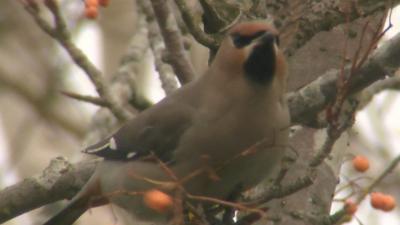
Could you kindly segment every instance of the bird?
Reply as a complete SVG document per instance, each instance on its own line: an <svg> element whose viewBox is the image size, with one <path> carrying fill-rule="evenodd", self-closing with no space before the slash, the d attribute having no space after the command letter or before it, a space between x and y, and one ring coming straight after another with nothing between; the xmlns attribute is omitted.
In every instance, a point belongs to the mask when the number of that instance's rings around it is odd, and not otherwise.
<svg viewBox="0 0 400 225"><path fill-rule="evenodd" d="M238 22L227 31L214 58L206 72L197 79L186 84L151 107L143 111L107 138L85 149L84 152L104 158L97 166L94 173L86 184L63 210L47 221L44 225L70 225L91 207L112 203L139 222L155 224L165 224L172 218L173 208L162 212L146 204L142 195L150 190L158 190L170 197L183 192L183 201L187 200L201 205L201 200L192 199L188 196L205 196L209 198L229 200L233 193L250 189L272 174L273 169L279 166L284 154L288 141L290 118L285 95L288 75L285 57L279 46L279 33L273 25L263 21Z"/></svg>

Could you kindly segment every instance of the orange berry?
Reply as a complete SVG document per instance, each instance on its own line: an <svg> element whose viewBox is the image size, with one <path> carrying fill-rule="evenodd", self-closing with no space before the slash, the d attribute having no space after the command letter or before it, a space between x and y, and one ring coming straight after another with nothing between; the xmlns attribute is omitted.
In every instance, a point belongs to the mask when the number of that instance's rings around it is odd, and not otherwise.
<svg viewBox="0 0 400 225"><path fill-rule="evenodd" d="M172 198L167 194L158 190L154 189L153 189L144 193L143 200L144 198L144 203L150 208L156 211L161 213L167 211L172 206L173 202Z"/></svg>
<svg viewBox="0 0 400 225"><path fill-rule="evenodd" d="M355 215L353 214L357 211L358 207L357 204L355 204L352 200L348 199L345 202L345 207L347 214L351 215Z"/></svg>
<svg viewBox="0 0 400 225"><path fill-rule="evenodd" d="M382 210L386 212L392 211L395 207L396 206L396 202L393 196L389 195L384 195L384 204Z"/></svg>
<svg viewBox="0 0 400 225"><path fill-rule="evenodd" d="M99 5L103 6L104 7L108 6L110 1L111 0L98 0Z"/></svg>
<svg viewBox="0 0 400 225"><path fill-rule="evenodd" d="M97 18L98 14L98 10L97 7L86 7L85 10L85 17L91 19L93 19Z"/></svg>
<svg viewBox="0 0 400 225"><path fill-rule="evenodd" d="M369 162L368 158L364 157L365 156L357 155L359 156L355 156L352 161L354 169L360 172L364 172L369 169Z"/></svg>
<svg viewBox="0 0 400 225"><path fill-rule="evenodd" d="M385 204L385 195L382 193L378 192L374 192L370 194L370 202L373 207L373 208L378 209L383 209Z"/></svg>
<svg viewBox="0 0 400 225"><path fill-rule="evenodd" d="M96 7L97 8L99 3L98 0L85 0L85 4L86 8L92 7Z"/></svg>

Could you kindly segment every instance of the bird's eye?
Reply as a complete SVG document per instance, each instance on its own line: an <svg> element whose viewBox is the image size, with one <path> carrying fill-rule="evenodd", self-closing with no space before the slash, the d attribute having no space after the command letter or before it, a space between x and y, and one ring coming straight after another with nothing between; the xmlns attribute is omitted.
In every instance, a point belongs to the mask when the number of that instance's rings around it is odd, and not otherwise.
<svg viewBox="0 0 400 225"><path fill-rule="evenodd" d="M246 36L242 36L238 34L233 34L232 37L233 43L237 48L241 48L249 44L250 44L252 39Z"/></svg>
<svg viewBox="0 0 400 225"><path fill-rule="evenodd" d="M255 39L261 36L266 32L264 31L260 31L252 35L242 35L238 33L235 33L231 34L231 37L234 44L237 48L241 48L248 45Z"/></svg>

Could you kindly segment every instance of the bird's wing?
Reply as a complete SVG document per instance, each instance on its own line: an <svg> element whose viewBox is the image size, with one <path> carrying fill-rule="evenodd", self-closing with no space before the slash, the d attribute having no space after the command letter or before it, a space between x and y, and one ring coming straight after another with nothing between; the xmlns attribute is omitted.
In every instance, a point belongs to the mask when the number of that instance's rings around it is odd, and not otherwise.
<svg viewBox="0 0 400 225"><path fill-rule="evenodd" d="M86 148L85 153L94 154L108 159L123 160L132 160L148 156L152 153L164 162L171 162L174 150L178 144L180 139L184 133L192 123L195 108L190 104L174 99L175 100L162 102L144 111L117 131L114 135L96 144Z"/></svg>

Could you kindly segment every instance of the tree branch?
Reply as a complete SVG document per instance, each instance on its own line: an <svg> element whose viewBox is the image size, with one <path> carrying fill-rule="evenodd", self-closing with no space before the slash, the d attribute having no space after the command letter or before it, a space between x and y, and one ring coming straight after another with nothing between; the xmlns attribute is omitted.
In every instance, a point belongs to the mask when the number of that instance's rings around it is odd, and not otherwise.
<svg viewBox="0 0 400 225"><path fill-rule="evenodd" d="M86 95L83 95L67 91L61 91L62 94L68 97L76 100L93 104L99 106L104 107L108 107L109 105L107 101L98 97Z"/></svg>
<svg viewBox="0 0 400 225"><path fill-rule="evenodd" d="M135 33L129 42L129 45L126 51L121 58L120 64L111 81L110 82L109 87L113 95L117 96L119 103L127 106L129 101L133 115L153 104L140 92L138 77L144 71L142 70L143 64L143 58L149 49L148 34L147 24L143 15L139 13L136 22L136 29ZM98 141L113 132L117 126L119 126L112 115L109 110L99 110L94 116L90 128L91 132L87 134L85 142L88 143L94 143Z"/></svg>
<svg viewBox="0 0 400 225"><path fill-rule="evenodd" d="M83 186L85 180L87 180L93 170L88 164L83 162L77 164L71 169L58 174L57 183L61 182L65 185L53 185L52 188L44 188L37 183L37 178L31 178L14 185L5 189L0 192L0 208L8 209L0 213L1 222L38 207L60 199L67 198L72 195ZM329 103L334 99L336 92L336 80L340 71L334 70L328 72L317 80L308 85L299 91L294 93L290 93L288 97L293 123L306 123ZM394 72L400 65L400 33L392 39L384 43L359 70L359 72L355 73L354 78L350 83L350 93L354 93L366 87L378 79L384 78L385 74L394 74ZM49 173L44 172L42 179L46 180ZM24 196L24 201L20 202L18 200L20 194ZM78 183L72 182L78 180L83 181ZM29 192L24 188L30 187ZM20 190L25 190L22 194Z"/></svg>
<svg viewBox="0 0 400 225"><path fill-rule="evenodd" d="M41 176L27 179L19 183L5 189L0 192L0 210L0 223L28 211L38 207L64 198L68 198L75 194L83 185L90 176L93 171L95 164L94 162L82 162L72 166L60 157L51 162L49 167L43 172ZM331 70L326 73L317 80L298 91L288 95L289 105L291 110L292 122L297 123L309 124L316 115L320 111L335 98L337 89L336 85L340 72L337 70ZM384 78L386 74L394 74L394 72L400 65L400 33L391 40L383 44L360 69L354 76L350 83L349 87L350 93L355 93L361 90L377 80ZM161 7L160 11L157 17L160 26L163 31L163 36L171 55L172 46L168 47L169 39L173 39L174 35L180 35L179 33L175 33L169 36L169 29L167 20L171 20L172 13L167 11L169 9L164 7L166 3L159 0L152 0L155 12L157 7ZM185 55L182 43L177 44L181 54ZM347 75L350 68L346 68L345 72ZM190 78L181 78L183 80ZM179 56L177 59L182 60ZM163 13L163 17L159 16Z"/></svg>
<svg viewBox="0 0 400 225"><path fill-rule="evenodd" d="M168 95L175 91L178 87L178 83L172 69L171 65L167 64L168 63L163 62L162 57L164 51L165 53L165 45L163 41L162 37L160 33L160 30L155 19L154 13L150 2L143 0L138 2L139 6L145 15L147 19L148 37L150 44L151 49L153 53L155 67L159 75L162 87L166 94Z"/></svg>
<svg viewBox="0 0 400 225"><path fill-rule="evenodd" d="M178 7L184 21L189 31L195 39L198 42L214 51L216 51L217 50L219 45L219 41L215 38L201 30L198 24L196 24L196 19L191 11L187 5L186 0L175 0L175 2Z"/></svg>
<svg viewBox="0 0 400 225"><path fill-rule="evenodd" d="M183 43L182 36L173 13L167 1L163 0L151 0L152 6L162 34L166 47L168 51L168 61L172 66L179 81L184 84L190 81L195 77L195 73L190 61L185 51Z"/></svg>
<svg viewBox="0 0 400 225"><path fill-rule="evenodd" d="M98 93L108 103L110 111L120 120L123 121L130 117L130 113L121 106L117 102L105 83L101 73L90 61L82 51L72 42L70 33L64 20L58 5L54 0L45 0L45 4L52 14L55 26L53 27L45 20L40 16L37 4L36 2L24 2L21 0L21 4L24 4L26 11L30 14L41 29L55 40L65 49L71 58L87 75L95 86Z"/></svg>
<svg viewBox="0 0 400 225"><path fill-rule="evenodd" d="M28 178L16 184L6 188L0 192L0 224L12 218L39 207L53 202L74 196L77 191L80 190L90 177L94 170L97 161L85 161L75 164L71 164L63 158L59 157L52 160L47 168L40 175L30 178Z"/></svg>
<svg viewBox="0 0 400 225"><path fill-rule="evenodd" d="M285 48L285 52L288 56L293 55L296 50L300 48L319 32L330 30L336 26L347 22L351 22L359 18L366 17L375 14L375 13L395 6L400 3L400 0L368 1L339 1L325 0L321 1L307 0L269 0L267 6L270 15L273 15L275 23L281 32L281 38L282 44ZM292 14L288 14L288 12L295 12Z"/></svg>
<svg viewBox="0 0 400 225"><path fill-rule="evenodd" d="M329 71L298 91L289 93L287 97L291 114L292 123L297 124L307 124L311 126L316 126L313 122L317 115L326 105L334 100L337 91L336 84L340 71L338 70L329 70ZM397 34L396 36L386 42L374 52L367 62L354 74L349 84L349 94L353 94L363 89L379 79L383 79L387 74L394 74L400 65L400 38L400 34ZM346 67L344 72L349 75L350 67Z"/></svg>

